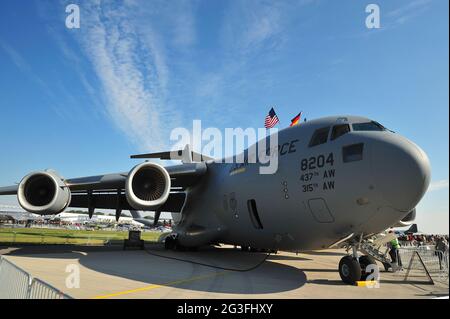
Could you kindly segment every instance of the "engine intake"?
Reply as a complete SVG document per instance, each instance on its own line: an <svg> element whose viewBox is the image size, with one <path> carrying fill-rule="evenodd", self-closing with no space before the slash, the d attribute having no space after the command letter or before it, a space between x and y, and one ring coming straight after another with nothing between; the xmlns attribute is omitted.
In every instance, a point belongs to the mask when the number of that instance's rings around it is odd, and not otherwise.
<svg viewBox="0 0 450 319"><path fill-rule="evenodd" d="M149 210L153 210L165 203L170 193L171 183L170 176L165 168L157 164L146 162L138 165L133 168L128 175L125 186L125 192L128 203L136 209Z"/></svg>
<svg viewBox="0 0 450 319"><path fill-rule="evenodd" d="M28 175L23 178L19 185L17 195L20 206L26 211L43 215L46 214L57 214L65 210L70 203L71 197L70 189L65 185L64 181L56 172L49 170L45 171L37 172Z"/></svg>
<svg viewBox="0 0 450 319"><path fill-rule="evenodd" d="M416 209L414 209L408 213L405 217L393 226L391 227L403 227L410 226L414 223L416 216Z"/></svg>

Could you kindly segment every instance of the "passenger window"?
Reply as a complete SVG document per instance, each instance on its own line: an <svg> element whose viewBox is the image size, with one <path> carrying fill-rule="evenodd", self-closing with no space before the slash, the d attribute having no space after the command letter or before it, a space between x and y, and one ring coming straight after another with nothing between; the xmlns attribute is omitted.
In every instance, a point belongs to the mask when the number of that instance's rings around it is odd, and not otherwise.
<svg viewBox="0 0 450 319"><path fill-rule="evenodd" d="M309 147L311 147L322 144L326 143L327 141L330 129L330 127L324 127L326 128L317 129L314 133L309 144Z"/></svg>
<svg viewBox="0 0 450 319"><path fill-rule="evenodd" d="M352 124L353 130L356 131L385 131L386 129L385 127L378 123L374 121L370 122L362 123L356 123Z"/></svg>
<svg viewBox="0 0 450 319"><path fill-rule="evenodd" d="M350 131L350 126L347 124L343 124L341 125L336 125L334 126L332 131L331 140L334 140Z"/></svg>
<svg viewBox="0 0 450 319"><path fill-rule="evenodd" d="M359 161L363 159L363 152L364 144L362 143L358 143L360 144L355 144L343 147L343 162L346 163L350 162Z"/></svg>

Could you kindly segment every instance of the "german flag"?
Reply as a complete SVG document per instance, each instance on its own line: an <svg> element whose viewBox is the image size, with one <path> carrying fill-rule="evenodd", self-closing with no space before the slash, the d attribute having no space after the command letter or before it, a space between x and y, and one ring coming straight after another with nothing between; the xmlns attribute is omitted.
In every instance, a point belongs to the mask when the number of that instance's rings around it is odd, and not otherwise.
<svg viewBox="0 0 450 319"><path fill-rule="evenodd" d="M300 113L291 120L291 122L290 126L293 126L298 124L300 120L302 113L301 111Z"/></svg>

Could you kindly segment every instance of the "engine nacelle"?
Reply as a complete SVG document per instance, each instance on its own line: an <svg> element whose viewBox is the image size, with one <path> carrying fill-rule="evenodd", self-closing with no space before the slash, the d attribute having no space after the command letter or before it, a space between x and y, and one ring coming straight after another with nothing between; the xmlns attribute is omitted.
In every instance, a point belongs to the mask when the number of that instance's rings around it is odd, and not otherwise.
<svg viewBox="0 0 450 319"><path fill-rule="evenodd" d="M129 173L125 185L125 192L128 203L135 209L148 210L154 210L164 204L168 198L171 187L171 180L169 174L165 168L155 163L145 162L134 167Z"/></svg>
<svg viewBox="0 0 450 319"><path fill-rule="evenodd" d="M416 216L416 209L414 209L408 213L404 218L394 225L391 227L403 227L410 226L414 223Z"/></svg>
<svg viewBox="0 0 450 319"><path fill-rule="evenodd" d="M63 179L55 171L49 170L45 171L35 172L24 177L19 184L17 195L20 206L26 211L43 215L50 214L57 214L65 210L70 203L71 197L70 189L66 185Z"/></svg>

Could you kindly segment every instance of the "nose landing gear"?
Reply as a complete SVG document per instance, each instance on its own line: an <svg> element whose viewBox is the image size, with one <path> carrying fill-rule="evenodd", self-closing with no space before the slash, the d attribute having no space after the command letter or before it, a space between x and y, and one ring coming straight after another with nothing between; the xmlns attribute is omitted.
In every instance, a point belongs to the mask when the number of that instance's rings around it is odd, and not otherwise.
<svg viewBox="0 0 450 319"><path fill-rule="evenodd" d="M358 261L358 259L353 257L354 256L347 255L340 260L339 265L339 273L342 280L344 282L348 284L354 284L361 279L362 271L361 272L361 267Z"/></svg>
<svg viewBox="0 0 450 319"><path fill-rule="evenodd" d="M372 273L377 266L375 258L369 255L365 255L358 257L357 246L352 246L352 255L345 256L340 260L339 265L339 274L343 282L348 284L355 285L357 281L365 281L370 273Z"/></svg>
<svg viewBox="0 0 450 319"><path fill-rule="evenodd" d="M350 255L347 255L340 260L339 267L339 273L342 281L348 284L355 285L357 281L365 281L369 274L373 271L369 271L368 266L372 265L376 266L376 262L374 258L370 256L366 255L356 258Z"/></svg>

